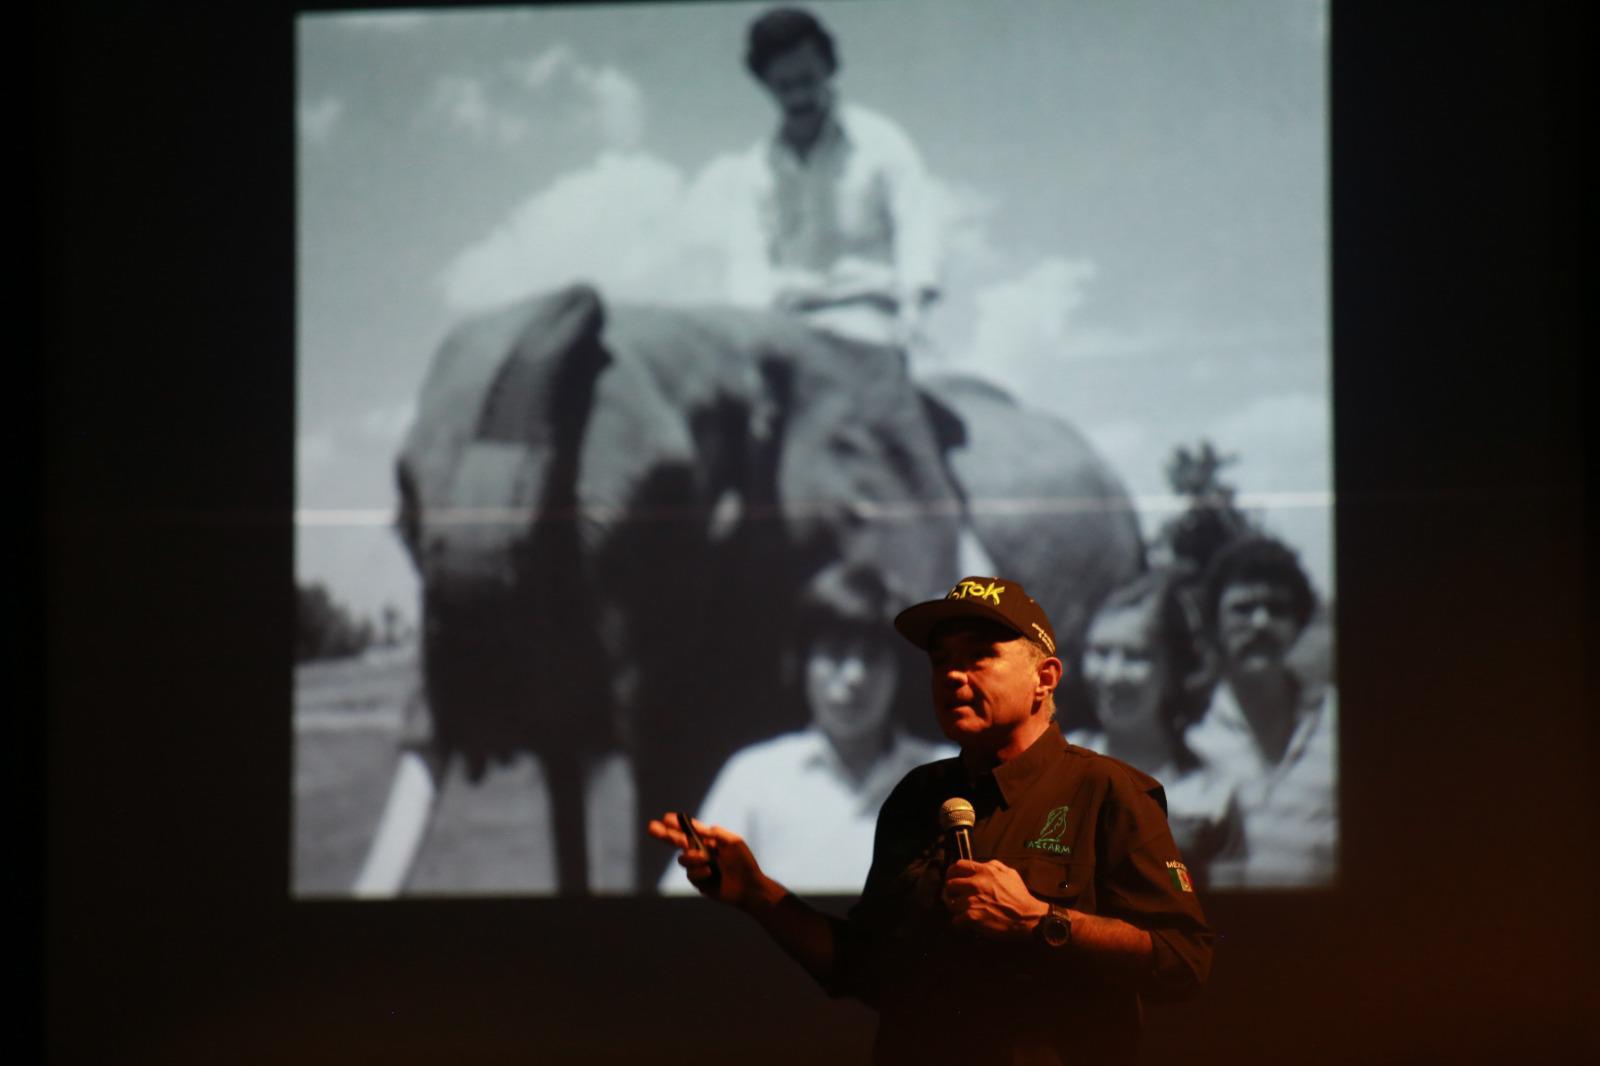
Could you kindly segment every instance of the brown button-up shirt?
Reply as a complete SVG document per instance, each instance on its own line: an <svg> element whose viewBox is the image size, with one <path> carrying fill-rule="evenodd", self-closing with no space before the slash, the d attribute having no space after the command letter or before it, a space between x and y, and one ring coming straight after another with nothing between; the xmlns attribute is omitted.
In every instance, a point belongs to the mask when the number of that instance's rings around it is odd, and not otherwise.
<svg viewBox="0 0 1600 1066"><path fill-rule="evenodd" d="M1162 788L1156 780L1117 760L1069 744L1051 727L1023 755L991 768L966 755L921 766L905 777L880 810L872 865L861 899L839 927L839 968L827 984L834 994L860 996L881 1012L874 1060L880 1063L929 1062L1078 1064L1132 1061L1139 1027L1140 997L1178 998L1195 992L1208 974L1213 939L1167 825ZM968 798L978 815L971 837L976 861L998 860L1017 870L1034 896L1078 911L1116 917L1150 933L1154 951L1144 972L1120 978L1072 953L1039 943L992 942L953 928L940 898L945 868L953 857L937 823L940 804L954 795Z"/></svg>

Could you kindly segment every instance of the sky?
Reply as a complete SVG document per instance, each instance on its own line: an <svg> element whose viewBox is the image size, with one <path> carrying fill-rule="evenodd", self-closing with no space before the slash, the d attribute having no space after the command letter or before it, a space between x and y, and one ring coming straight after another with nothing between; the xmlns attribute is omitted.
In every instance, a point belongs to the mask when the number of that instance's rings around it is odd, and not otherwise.
<svg viewBox="0 0 1600 1066"><path fill-rule="evenodd" d="M1263 523L1299 549L1319 590L1332 594L1326 77L1327 17L1323 0L984 0L844 0L810 5L837 38L841 97L891 116L914 140L939 190L947 236L944 294L913 370L979 374L1072 421L1111 464L1138 500L1147 535L1170 512L1162 465L1173 448L1206 439L1238 459L1225 473ZM674 3L303 15L297 25L297 581L322 581L340 601L367 615L390 603L414 619L417 584L392 532L393 464L425 370L445 333L469 314L578 279L596 282L608 299L694 304L724 300L725 204L735 158L773 130L773 107L742 66L745 26L767 5Z"/></svg>

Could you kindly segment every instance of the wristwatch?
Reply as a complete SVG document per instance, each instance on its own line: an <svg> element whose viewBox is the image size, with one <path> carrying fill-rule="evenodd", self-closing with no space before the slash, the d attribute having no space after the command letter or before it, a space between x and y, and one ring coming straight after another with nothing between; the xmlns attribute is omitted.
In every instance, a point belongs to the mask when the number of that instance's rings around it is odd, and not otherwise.
<svg viewBox="0 0 1600 1066"><path fill-rule="evenodd" d="M1066 948L1070 943L1072 936L1072 926L1070 914L1067 908L1051 904L1047 913L1039 919L1036 928L1036 933L1043 943L1054 949Z"/></svg>

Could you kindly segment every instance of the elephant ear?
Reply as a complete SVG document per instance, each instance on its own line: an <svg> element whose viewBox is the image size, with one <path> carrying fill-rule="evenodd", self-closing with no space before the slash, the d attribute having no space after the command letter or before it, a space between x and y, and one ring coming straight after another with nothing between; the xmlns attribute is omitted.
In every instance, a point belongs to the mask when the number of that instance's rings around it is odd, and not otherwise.
<svg viewBox="0 0 1600 1066"><path fill-rule="evenodd" d="M418 413L399 458L402 536L426 582L448 594L456 585L506 587L514 580L513 558L552 495L571 483L579 438L595 382L608 359L599 340L605 317L599 295L589 286L577 285L471 320L454 331L437 354L419 398Z"/></svg>
<svg viewBox="0 0 1600 1066"><path fill-rule="evenodd" d="M577 284L535 301L509 352L504 357L483 401L476 434L478 439L521 442L534 449L553 447L563 430L587 404L578 401L592 393L593 382L608 360L599 342L606 317L599 295L591 286Z"/></svg>
<svg viewBox="0 0 1600 1066"><path fill-rule="evenodd" d="M402 534L423 580L425 681L436 747L467 754L471 775L482 771L485 760L526 747L533 736L548 748L570 750L581 743L596 748L615 742L603 662L592 636L571 523L556 516L570 514L582 437L597 385L610 360L600 341L605 312L595 290L580 284L465 321L440 347L421 392L414 424L399 457ZM570 606L559 614L538 610L538 597ZM590 708L585 716L566 713L572 707Z"/></svg>
<svg viewBox="0 0 1600 1066"><path fill-rule="evenodd" d="M1144 570L1144 555L1135 510L1121 479L1076 428L1059 416L1025 407L998 386L971 377L940 376L921 383L931 410L959 423L957 430L941 429L941 437L950 441L945 457L966 499L972 529L1000 572L1022 582L1050 616L1064 653L1076 653L1091 615L1108 592Z"/></svg>

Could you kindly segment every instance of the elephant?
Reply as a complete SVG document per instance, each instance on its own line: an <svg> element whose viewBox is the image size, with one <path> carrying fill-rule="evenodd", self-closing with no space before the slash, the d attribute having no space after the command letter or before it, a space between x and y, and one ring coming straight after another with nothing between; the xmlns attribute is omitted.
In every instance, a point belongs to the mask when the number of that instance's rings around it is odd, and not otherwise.
<svg viewBox="0 0 1600 1066"><path fill-rule="evenodd" d="M779 313L723 307L674 308L606 302L592 286L576 284L468 319L449 334L431 365L397 462L398 532L420 576L426 776L432 790L449 781L460 796L494 792L507 766L536 759L549 805L544 881L491 884L496 891L625 892L653 882L640 859L641 810L692 809L725 758L739 747L804 723L804 711L783 674L790 604L808 576L836 558L872 562L911 600L938 595L954 580L961 537L973 534L998 571L1023 582L1052 616L1064 647L1076 643L1101 597L1144 567L1139 530L1122 483L1082 436L1061 418L1027 410L998 388L964 377L914 382L899 352L842 343ZM415 825L388 849L390 873L361 878L393 888L422 832ZM437 816L445 793L411 792L412 821Z"/></svg>

